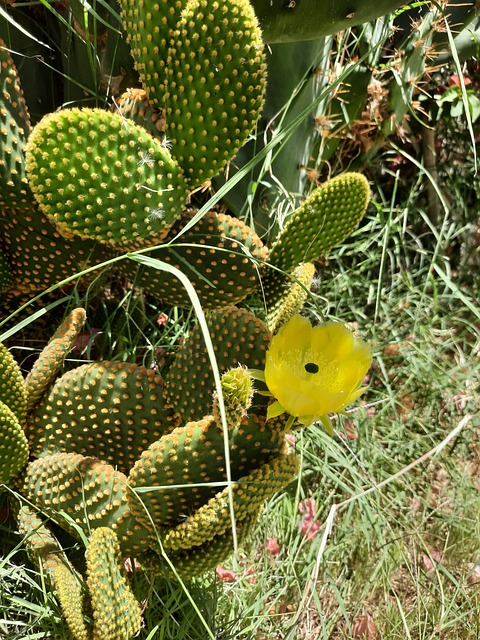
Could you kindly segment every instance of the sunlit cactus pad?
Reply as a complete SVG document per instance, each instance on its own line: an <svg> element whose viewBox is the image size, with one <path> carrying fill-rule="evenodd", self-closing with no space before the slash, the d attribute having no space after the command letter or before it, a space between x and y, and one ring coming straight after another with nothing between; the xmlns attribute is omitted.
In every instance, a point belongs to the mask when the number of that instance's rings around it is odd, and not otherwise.
<svg viewBox="0 0 480 640"><path fill-rule="evenodd" d="M29 116L20 85L15 64L9 53L5 47L5 43L0 38L0 207L16 207L21 208L31 206L32 198L25 174L25 143L30 131L30 125Z"/></svg>
<svg viewBox="0 0 480 640"><path fill-rule="evenodd" d="M132 41L132 50L142 82L152 104L166 109L168 127L167 132L173 143L172 153L183 167L193 186L203 183L219 172L245 142L257 122L262 108L266 83L266 68L260 29L255 14L248 0L192 0L181 3L160 4L150 0L144 0L139 9L133 9L125 2L125 27ZM146 23L154 33L145 31ZM167 49L166 63L162 61Z"/></svg>
<svg viewBox="0 0 480 640"><path fill-rule="evenodd" d="M251 513L259 510L263 505L265 501L288 484L298 472L299 462L295 455L280 455L270 462L263 465L234 483L231 488L233 498L232 503L236 519L240 522L248 518ZM212 540L217 536L225 534L231 527L229 491L227 487L220 492L203 506L172 530L163 541L165 548L174 550L187 549L201 545Z"/></svg>
<svg viewBox="0 0 480 640"><path fill-rule="evenodd" d="M260 239L249 227L239 220L230 216L210 211L175 241L175 239L192 216L195 211L189 210L177 221L170 230L164 242L173 241L165 251L158 252L158 258L179 269L188 277L200 299L204 309L213 309L238 303L255 290L259 285L259 264L265 259L266 251ZM183 284L174 276L167 272L143 265L139 267L136 274L136 264L126 262L119 268L133 279L137 287L141 286L145 292L168 305L190 307L192 302Z"/></svg>
<svg viewBox="0 0 480 640"><path fill-rule="evenodd" d="M73 567L67 558L63 549L51 532L39 513L32 507L27 504L12 503L18 525L19 533L23 536L26 549L28 553L40 566L50 580L56 592L69 627L75 640L90 640L91 635L84 618L86 610L85 602L86 596L82 578Z"/></svg>
<svg viewBox="0 0 480 640"><path fill-rule="evenodd" d="M365 213L370 197L370 190L367 179L361 174L352 172L339 175L316 189L292 215L272 247L267 260L277 268L290 272L301 262L313 262L339 244L353 232Z"/></svg>
<svg viewBox="0 0 480 640"><path fill-rule="evenodd" d="M176 426L176 421L172 410L165 410L162 396L163 384L161 378L151 370L129 363L96 362L84 365L66 373L58 379L29 417L27 432L33 453L37 455L62 451L94 456L115 466L123 472L128 472L143 450L162 435Z"/></svg>
<svg viewBox="0 0 480 640"><path fill-rule="evenodd" d="M93 611L93 624L94 638L101 640L129 640L139 631L141 624L141 617L140 608L125 577L119 543L115 534L111 529L104 527L95 529L92 533L89 546L86 553L87 569L87 580Z"/></svg>
<svg viewBox="0 0 480 640"><path fill-rule="evenodd" d="M53 383L63 364L66 356L73 346L77 337L85 322L86 318L86 313L84 309L80 308L73 310L67 317L57 330L34 364L25 381L27 393L27 411L30 412L44 394L48 392L49 388Z"/></svg>
<svg viewBox="0 0 480 640"><path fill-rule="evenodd" d="M273 334L296 313L300 312L308 296L315 273L315 265L311 263L301 263L294 270L292 274L286 274L282 271L269 270L267 277L262 280L262 299L267 311L266 323Z"/></svg>
<svg viewBox="0 0 480 640"><path fill-rule="evenodd" d="M50 114L42 119L32 132L27 146L27 174L36 199L42 210L55 225L63 236L70 239L76 236L100 241L118 249L132 250L155 244L161 241L185 204L187 193L182 171L158 139L154 138L142 128L116 114L98 109L79 109L75 108Z"/></svg>

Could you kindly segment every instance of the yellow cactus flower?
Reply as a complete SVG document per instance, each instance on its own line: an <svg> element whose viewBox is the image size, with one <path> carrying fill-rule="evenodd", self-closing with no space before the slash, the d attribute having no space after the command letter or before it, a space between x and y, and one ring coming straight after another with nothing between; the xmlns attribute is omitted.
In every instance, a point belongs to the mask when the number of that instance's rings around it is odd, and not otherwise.
<svg viewBox="0 0 480 640"><path fill-rule="evenodd" d="M369 345L356 337L342 324L331 322L312 327L308 320L297 314L279 330L272 340L266 356L264 379L270 393L276 400L269 408L267 417L271 418L286 412L293 417L289 421L290 427L295 417L303 425L308 425L320 419L327 430L332 432L328 414L342 411L348 405L358 398L366 389L360 385L370 366L372 358Z"/></svg>

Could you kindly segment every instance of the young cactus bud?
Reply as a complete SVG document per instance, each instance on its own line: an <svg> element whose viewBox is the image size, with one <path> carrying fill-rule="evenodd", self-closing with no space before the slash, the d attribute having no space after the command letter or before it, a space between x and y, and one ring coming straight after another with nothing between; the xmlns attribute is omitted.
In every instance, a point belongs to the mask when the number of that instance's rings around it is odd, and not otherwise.
<svg viewBox="0 0 480 640"><path fill-rule="evenodd" d="M252 379L245 367L240 366L233 368L224 373L221 379L222 392L226 415L229 431L239 425L242 419L247 413L252 401L253 395L253 388ZM215 391L214 396L213 414L217 424L221 425L221 418L217 394Z"/></svg>

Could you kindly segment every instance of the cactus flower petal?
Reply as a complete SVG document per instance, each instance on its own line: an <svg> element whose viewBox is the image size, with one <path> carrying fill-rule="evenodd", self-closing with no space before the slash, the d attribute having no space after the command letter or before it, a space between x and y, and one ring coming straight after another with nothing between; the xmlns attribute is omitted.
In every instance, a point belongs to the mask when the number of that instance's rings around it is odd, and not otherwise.
<svg viewBox="0 0 480 640"><path fill-rule="evenodd" d="M317 420L323 420L330 413L339 412L359 397L364 390L360 385L371 363L371 353L369 345L356 337L342 324L331 322L312 327L308 320L296 314L273 338L266 356L265 379L268 389L276 400L269 412L269 418L278 415L281 410L297 418L300 423L308 425Z"/></svg>

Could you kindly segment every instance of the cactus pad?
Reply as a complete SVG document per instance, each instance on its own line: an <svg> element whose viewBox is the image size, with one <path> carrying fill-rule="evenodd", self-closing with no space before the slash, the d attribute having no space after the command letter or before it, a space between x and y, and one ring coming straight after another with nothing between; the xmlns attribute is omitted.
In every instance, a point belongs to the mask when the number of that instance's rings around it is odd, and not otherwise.
<svg viewBox="0 0 480 640"><path fill-rule="evenodd" d="M25 174L25 166L24 157L26 140L30 131L29 115L25 103L15 65L2 39L0 39L0 177L0 207L5 208L15 207L22 208L31 206L32 198Z"/></svg>
<svg viewBox="0 0 480 640"><path fill-rule="evenodd" d="M20 534L24 536L25 543L28 553L32 556L34 561L44 569L57 592L61 606L74 640L90 640L90 632L84 621L85 597L85 592L81 578L67 559L59 543L49 530L39 515L30 507L25 504L21 506L14 506Z"/></svg>
<svg viewBox="0 0 480 640"><path fill-rule="evenodd" d="M12 285L13 281L12 271L8 261L6 255L0 245L0 294L2 294L10 289Z"/></svg>
<svg viewBox="0 0 480 640"><path fill-rule="evenodd" d="M238 303L257 288L259 279L257 262L265 258L266 251L257 235L244 223L230 216L210 211L190 229L181 236L176 243L171 244L167 250L158 254L163 261L181 270L190 280L199 296L203 309L214 309ZM120 267L123 272L135 279L135 283L167 305L191 307L191 300L181 282L170 273L141 265L135 277L136 264L125 261ZM192 212L188 211L171 228L165 242L173 239L181 231Z"/></svg>
<svg viewBox="0 0 480 640"><path fill-rule="evenodd" d="M167 135L172 139L173 147L172 152L184 169L193 187L203 183L220 171L246 141L260 116L266 84L266 68L260 29L249 0L190 0L186 2L159 3L153 0L145 0L139 4L123 0L125 28L131 41L133 57L150 102L154 107L165 107L168 125ZM147 23L153 32L144 30Z"/></svg>
<svg viewBox="0 0 480 640"><path fill-rule="evenodd" d="M334 178L316 189L300 207L292 215L272 247L268 257L269 264L290 273L300 262L312 262L324 255L353 232L366 211L370 196L370 188L365 177L358 173L346 173Z"/></svg>
<svg viewBox="0 0 480 640"><path fill-rule="evenodd" d="M141 623L140 608L124 575L120 549L116 535L110 528L102 527L92 532L89 546L86 553L87 569L87 581L92 605L94 625L94 640L129 640L139 631Z"/></svg>
<svg viewBox="0 0 480 640"><path fill-rule="evenodd" d="M255 470L232 485L234 517L240 521L247 519L250 513L258 511L269 497L286 486L297 474L299 463L295 455L285 455L274 459L270 462ZM166 550L188 549L201 545L217 536L223 535L231 526L228 489L227 487L175 528L163 539L163 545Z"/></svg>
<svg viewBox="0 0 480 640"><path fill-rule="evenodd" d="M43 211L66 239L78 236L103 242L117 249L133 250L156 244L161 241L185 204L187 193L182 172L161 143L142 128L116 114L96 109L74 109L51 113L42 119L32 132L27 145L27 173L35 197Z"/></svg>
<svg viewBox="0 0 480 640"><path fill-rule="evenodd" d="M28 375L25 381L28 399L27 402L27 411L30 412L40 399L46 392L53 382L65 360L67 354L73 346L74 342L83 326L86 319L86 314L84 309L78 308L71 312L55 333L49 343L43 350Z"/></svg>
<svg viewBox="0 0 480 640"><path fill-rule="evenodd" d="M61 525L74 536L78 536L74 526L69 522L68 515L88 536L91 528L106 526L120 518L127 508L123 498L126 484L126 477L110 465L104 464L94 458L72 453L58 453L53 455L36 459L28 465L22 483L21 492L37 507L45 514Z"/></svg>
<svg viewBox="0 0 480 640"><path fill-rule="evenodd" d="M118 362L99 362L84 365L66 373L56 381L49 394L42 399L30 416L26 429L34 456L58 451L73 452L94 456L113 465L121 471L127 473L141 453L164 433L173 429L176 424L173 412L165 409L162 397L163 384L161 378L151 370L133 364Z"/></svg>
<svg viewBox="0 0 480 640"><path fill-rule="evenodd" d="M28 461L28 443L21 425L13 412L9 409L7 405L0 401L0 485L6 483L19 473Z"/></svg>
<svg viewBox="0 0 480 640"><path fill-rule="evenodd" d="M25 383L20 369L16 361L6 347L0 343L0 401L6 405L13 413L20 424L23 424L26 414L27 393Z"/></svg>
<svg viewBox="0 0 480 640"><path fill-rule="evenodd" d="M144 559L145 566L152 569L156 573L171 579L176 579L178 573L185 581L213 569L233 553L234 549L233 535L231 529L222 535L216 536L210 541L186 551L168 552L168 557L175 569L175 573L164 559L153 553L148 554ZM259 511L250 511L249 516L243 520L236 522L237 544L242 544L252 531L257 521L259 515Z"/></svg>
<svg viewBox="0 0 480 640"><path fill-rule="evenodd" d="M9 255L14 279L12 293L16 295L29 297L50 287L94 264L107 260L113 255L106 248L93 241L77 239L71 242L62 237L42 212L32 208L28 210L10 210L1 222L5 245ZM82 279L83 283L88 282L97 276L96 272Z"/></svg>
<svg viewBox="0 0 480 640"><path fill-rule="evenodd" d="M289 278L282 272L272 269L267 272L265 278L262 278L262 290L267 311L267 318L266 323L270 330L274 333L294 315L301 310L307 298L315 272L315 265L312 263L301 263L294 270Z"/></svg>
<svg viewBox="0 0 480 640"><path fill-rule="evenodd" d="M182 346L166 378L165 398L168 406L173 407L180 415L184 423L202 416L212 415L214 379L201 330L196 326ZM263 323L250 312L232 306L212 313L207 316L207 322L214 347L218 365L221 374L227 370L240 364L252 369L264 369L265 354L272 336Z"/></svg>
<svg viewBox="0 0 480 640"><path fill-rule="evenodd" d="M191 0L185 6L170 46L166 65L165 102L170 135L173 145L173 153L192 181L192 186L203 183L218 173L246 141L260 116L266 85L266 67L260 28L249 0Z"/></svg>

